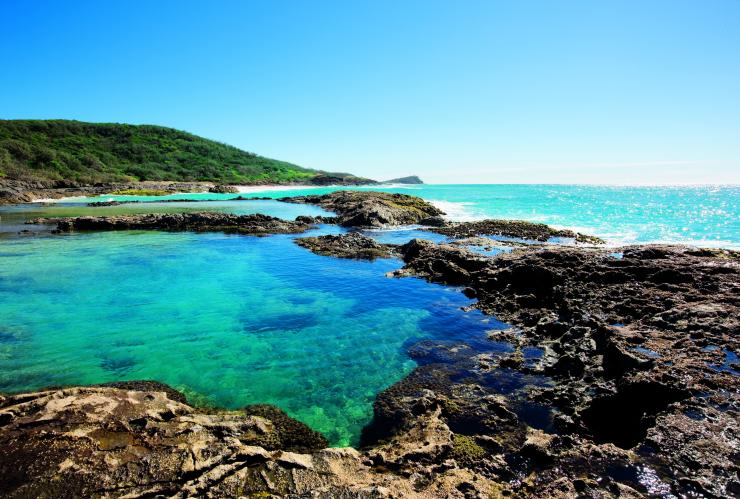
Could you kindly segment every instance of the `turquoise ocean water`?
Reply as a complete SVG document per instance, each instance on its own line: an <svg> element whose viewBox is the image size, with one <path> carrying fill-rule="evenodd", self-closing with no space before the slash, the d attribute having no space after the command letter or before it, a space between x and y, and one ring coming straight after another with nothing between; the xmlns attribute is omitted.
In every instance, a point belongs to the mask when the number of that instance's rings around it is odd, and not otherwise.
<svg viewBox="0 0 740 499"><path fill-rule="evenodd" d="M392 279L383 275L401 266L399 260L356 261L317 256L294 244L291 236L250 237L212 233L203 234L136 231L109 233L48 234L48 227L26 226L22 222L31 217L171 211L220 210L241 213L261 212L285 218L326 213L315 207L269 201L137 204L106 208L85 208L83 199L47 205L35 204L0 208L0 391L14 392L54 385L81 384L130 379L158 379L182 390L194 401L235 409L250 403L273 403L325 434L334 445L356 444L362 427L370 421L375 394L406 375L416 365L406 352L418 340L439 339L465 342L500 353L510 347L485 340L487 330L506 326L476 312L463 312L460 308L471 303L459 290L430 284L414 278ZM520 218L575 228L607 238L611 243L686 242L707 246L740 247L739 205L740 191L737 187L638 188L554 186L430 186L384 187L392 191L418 195L438 203L453 218ZM416 236L434 237L416 230L368 231L383 241L402 242ZM329 188L254 193L268 197L326 192ZM234 195L201 194L184 196L223 199ZM315 234L341 231L337 226L316 229Z"/></svg>
<svg viewBox="0 0 740 499"><path fill-rule="evenodd" d="M712 247L740 248L740 185L675 186L593 186L571 185L430 185L360 187L355 189L395 192L416 195L436 203L453 219L464 220L487 218L519 219L544 223L563 228L572 228L603 237L614 244L681 243ZM334 187L297 189L242 194L277 198L283 196L326 193L338 189ZM228 198L234 195L202 194L187 194L179 197ZM145 199L132 197L115 196L111 199Z"/></svg>

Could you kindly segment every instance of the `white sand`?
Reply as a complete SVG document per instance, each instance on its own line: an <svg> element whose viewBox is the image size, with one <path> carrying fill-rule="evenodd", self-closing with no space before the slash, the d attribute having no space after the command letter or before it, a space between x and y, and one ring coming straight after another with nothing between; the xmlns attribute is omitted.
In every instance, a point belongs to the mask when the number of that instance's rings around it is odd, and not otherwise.
<svg viewBox="0 0 740 499"><path fill-rule="evenodd" d="M308 189L317 189L324 186L304 185L236 185L235 187L238 189L239 193L254 193L270 191L284 191Z"/></svg>

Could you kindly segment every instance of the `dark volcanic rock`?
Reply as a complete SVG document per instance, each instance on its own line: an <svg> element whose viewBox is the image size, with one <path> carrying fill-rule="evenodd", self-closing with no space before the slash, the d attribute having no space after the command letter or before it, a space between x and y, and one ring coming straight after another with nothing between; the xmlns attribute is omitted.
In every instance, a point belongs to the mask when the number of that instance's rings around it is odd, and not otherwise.
<svg viewBox="0 0 740 499"><path fill-rule="evenodd" d="M498 235L540 241L546 241L552 237L559 237L572 238L579 242L594 244L604 244L603 240L597 237L574 232L570 230L559 230L544 224L517 220L504 220L486 219L488 220L454 223L450 223L443 227L437 228L431 230L449 237L462 238L490 235Z"/></svg>
<svg viewBox="0 0 740 499"><path fill-rule="evenodd" d="M254 235L261 235L287 233L299 233L310 229L311 225L298 221L292 222L260 214L238 215L219 213L204 212L200 213L162 214L148 214L124 216L82 217L55 219L35 219L27 223L56 223L59 231L83 230L158 230L181 231L213 231Z"/></svg>
<svg viewBox="0 0 740 499"><path fill-rule="evenodd" d="M317 254L345 258L367 259L384 258L390 257L394 254L395 246L391 245L378 243L374 239L355 232L346 234L299 238L295 240L297 244L308 249Z"/></svg>
<svg viewBox="0 0 740 499"><path fill-rule="evenodd" d="M247 405L243 410L246 415L253 416L259 416L272 422L276 430L269 436L272 438L263 438L261 445L269 450L281 450L293 452L307 453L327 447L329 443L322 434L313 430L305 424L290 417L283 411L275 406L264 404Z"/></svg>
<svg viewBox="0 0 740 499"><path fill-rule="evenodd" d="M312 204L337 213L337 222L341 225L347 227L373 227L417 224L426 219L445 214L429 203L420 198L401 194L393 194L382 192L338 191L325 195L317 195L283 198L279 201L303 204Z"/></svg>
<svg viewBox="0 0 740 499"><path fill-rule="evenodd" d="M622 494L732 496L738 488L737 475L738 417L737 373L726 367L729 352L737 352L740 345L740 253L673 246L630 247L621 249L623 259L612 258L610 249L555 247L525 247L489 259L455 246L414 240L400 248L406 265L397 275L420 275L437 282L468 286L478 301L476 307L514 325L521 334L517 344L541 347L546 353L536 365L517 360L517 353L493 362L471 352L466 365L464 350L458 348L452 362L435 352L432 365L422 365L408 377L379 395L375 405L376 420L366 433L366 443L392 438L393 432L406 427L427 408L419 406L417 400L440 400L442 420L455 432L461 432L482 449L476 469L495 481L507 480L508 475L535 471L535 480L519 490L535 496L588 494L613 496ZM529 388L528 399L555 409L552 422L559 435L540 436L534 448L521 442L533 438L530 421L523 427L520 413L513 419L485 413L485 399L491 396L482 374L491 365L501 377L503 365L520 374L547 373L554 383ZM468 419L454 420L456 409ZM509 394L503 405L511 409L512 398ZM601 477L599 481L582 480L583 476ZM376 430L392 428L389 436ZM502 458L507 466L495 465Z"/></svg>

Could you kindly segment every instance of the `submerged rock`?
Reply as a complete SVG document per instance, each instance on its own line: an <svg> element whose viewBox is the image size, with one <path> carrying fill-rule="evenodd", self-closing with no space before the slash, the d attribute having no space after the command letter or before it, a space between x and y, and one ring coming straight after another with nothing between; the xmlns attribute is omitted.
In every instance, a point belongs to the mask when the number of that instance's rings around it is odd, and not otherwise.
<svg viewBox="0 0 740 499"><path fill-rule="evenodd" d="M287 221L277 218L260 214L238 215L210 212L196 213L149 214L93 217L89 216L56 219L40 218L29 221L30 224L43 224L56 223L59 231L81 230L85 231L104 230L163 230L174 231L223 232L254 235L260 235L303 232L313 227L307 223L299 221Z"/></svg>
<svg viewBox="0 0 740 499"><path fill-rule="evenodd" d="M382 192L350 191L337 191L328 194L281 198L280 201L293 203L317 205L327 210L337 213L337 224L346 227L374 227L418 224L425 220L445 214L431 204L418 197L401 194L393 194Z"/></svg>
<svg viewBox="0 0 740 499"><path fill-rule="evenodd" d="M355 232L346 234L338 235L328 235L313 237L298 238L294 241L299 245L306 248L319 255L347 258L363 259L388 258L395 254L395 245L383 244L377 242L371 238Z"/></svg>

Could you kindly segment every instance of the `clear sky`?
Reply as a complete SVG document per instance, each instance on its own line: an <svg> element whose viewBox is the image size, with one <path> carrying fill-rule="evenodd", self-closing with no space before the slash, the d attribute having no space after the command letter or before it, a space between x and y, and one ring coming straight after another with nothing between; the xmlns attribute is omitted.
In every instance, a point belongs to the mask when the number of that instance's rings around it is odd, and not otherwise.
<svg viewBox="0 0 740 499"><path fill-rule="evenodd" d="M280 1L64 1L0 0L0 118L64 118L88 121L160 124L185 130L265 155L306 166L379 178L418 174L429 182L740 183L740 0L536 1Z"/></svg>

